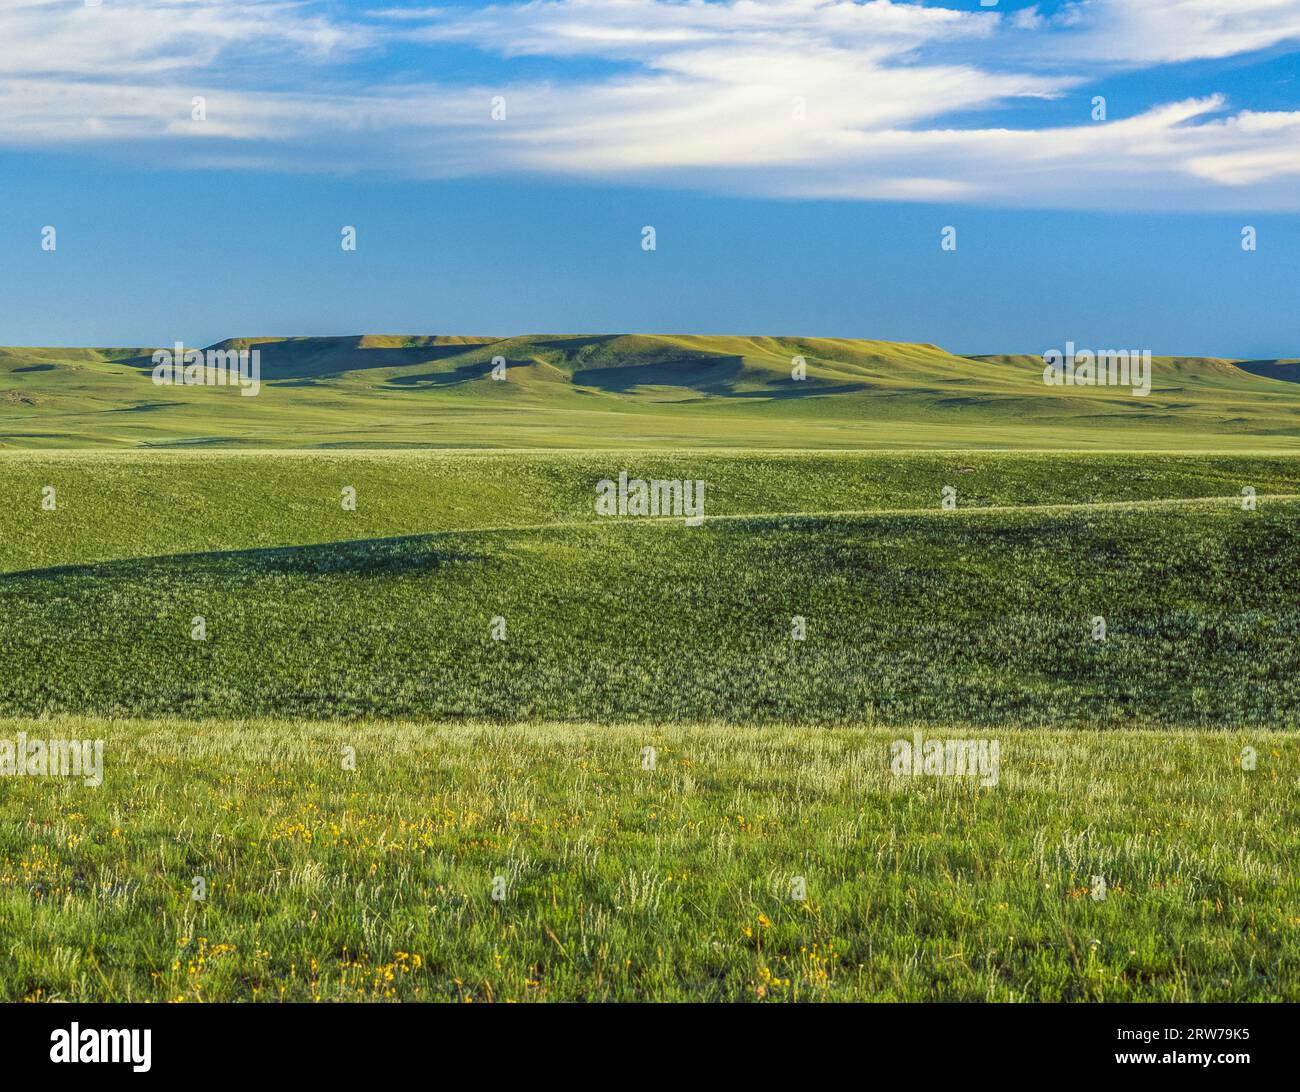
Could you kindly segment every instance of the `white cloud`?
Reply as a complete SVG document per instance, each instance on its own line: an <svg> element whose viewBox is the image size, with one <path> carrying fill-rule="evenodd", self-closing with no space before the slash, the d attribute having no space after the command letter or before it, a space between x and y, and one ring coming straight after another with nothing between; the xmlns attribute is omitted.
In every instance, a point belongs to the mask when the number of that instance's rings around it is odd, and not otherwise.
<svg viewBox="0 0 1300 1092"><path fill-rule="evenodd" d="M667 2L663 0L527 0L523 3L464 9L389 10L375 15L421 24L408 35L427 41L459 41L489 46L506 54L582 55L664 61L676 50L715 45L767 45L795 53L806 43L834 44L853 49L866 60L878 59L935 41L986 38L995 33L1001 15L878 0L740 0Z"/></svg>
<svg viewBox="0 0 1300 1092"><path fill-rule="evenodd" d="M359 27L338 24L298 3L275 0L108 0L90 8L80 0L7 0L0 10L0 42L4 43L3 75L82 75L105 79L211 68L240 61L264 65L277 58L280 64L342 57L369 44L369 32Z"/></svg>
<svg viewBox="0 0 1300 1092"><path fill-rule="evenodd" d="M1126 120L1105 125L1022 131L1004 129L874 133L865 135L858 149L860 160L888 161L895 170L925 173L959 162L965 195L976 200L1000 193L1009 163L1036 182L1018 187L1020 202L1086 208L1128 207L1135 208L1224 207L1240 205L1239 187L1255 185L1248 201L1259 208L1294 208L1300 167L1300 112L1270 115L1243 114L1221 120L1211 117L1222 102L1214 98L1172 104ZM879 180L849 168L791 181L791 192L804 196L882 197Z"/></svg>
<svg viewBox="0 0 1300 1092"><path fill-rule="evenodd" d="M1246 186L1278 178L1300 176L1300 112L1243 113L1218 123L1213 147L1187 158L1185 167L1190 173L1227 186Z"/></svg>
<svg viewBox="0 0 1300 1092"><path fill-rule="evenodd" d="M657 183L772 196L1038 204L1071 207L1300 207L1300 112L1233 112L1213 93L1099 124L1087 120L1083 67L1068 60L1073 51L1090 63L1126 65L1257 49L1286 41L1300 29L1300 0L1084 0L1049 18L1030 8L1006 14L869 0L540 0L503 7L387 10L341 22L332 4L230 0L108 0L98 9L67 0L14 0L0 11L0 39L9 46L0 80L0 145L171 143L169 163L310 170L381 170L431 176L520 171L557 176ZM451 55L463 70L510 73L511 61L465 65L469 47L488 57L535 59L548 77L399 82L383 68L388 50L429 57L430 75ZM963 117L1071 93L1081 96L1078 125L1017 128L962 123ZM506 95L508 122L489 120L489 99ZM190 98L208 97L208 120L190 121ZM1039 54L1034 66L1016 64L1028 41Z"/></svg>
<svg viewBox="0 0 1300 1092"><path fill-rule="evenodd" d="M1300 0L1080 0L1066 8L1058 22L1073 32L1060 43L1105 60L1140 63L1166 63L1208 58L1222 58L1300 41Z"/></svg>

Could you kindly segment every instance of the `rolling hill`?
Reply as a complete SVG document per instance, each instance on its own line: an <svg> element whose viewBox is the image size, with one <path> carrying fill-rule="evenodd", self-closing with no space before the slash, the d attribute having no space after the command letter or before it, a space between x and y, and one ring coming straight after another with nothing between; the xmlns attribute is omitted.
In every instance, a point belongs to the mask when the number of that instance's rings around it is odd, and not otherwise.
<svg viewBox="0 0 1300 1092"><path fill-rule="evenodd" d="M1140 399L1126 387L1052 387L1043 383L1041 357L1021 355L961 356L929 344L789 337L626 335L536 335L508 337L362 335L351 337L235 338L211 348L259 350L263 387L256 398L227 387L154 385L150 348L0 348L0 448L235 446L252 447L474 447L479 448L704 447L830 448L1291 449L1300 445L1300 362L1155 357L1151 394ZM493 363L505 360L505 381L493 380ZM807 379L792 378L792 366L802 358Z"/></svg>

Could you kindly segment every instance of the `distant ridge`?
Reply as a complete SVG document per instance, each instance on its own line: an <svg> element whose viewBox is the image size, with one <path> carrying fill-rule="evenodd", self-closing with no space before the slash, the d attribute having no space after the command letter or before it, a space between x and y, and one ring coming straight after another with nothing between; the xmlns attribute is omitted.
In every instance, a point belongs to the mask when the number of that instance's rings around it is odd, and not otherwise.
<svg viewBox="0 0 1300 1092"><path fill-rule="evenodd" d="M1300 445L1300 360L1234 361L1205 357L1156 357L1149 397L1111 387L1047 387L1041 357L1022 354L962 356L928 343L783 336L596 334L542 334L517 336L360 334L351 336L233 337L206 348L259 351L263 385L257 398L201 386L154 386L150 348L0 348L0 445L7 447L268 446L612 447L616 446L947 447L1289 448Z"/></svg>

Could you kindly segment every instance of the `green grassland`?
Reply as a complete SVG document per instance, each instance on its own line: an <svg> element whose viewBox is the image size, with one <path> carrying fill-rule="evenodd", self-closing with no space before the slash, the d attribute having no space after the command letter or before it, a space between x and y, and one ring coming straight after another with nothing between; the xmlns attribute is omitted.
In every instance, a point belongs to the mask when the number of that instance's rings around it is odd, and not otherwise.
<svg viewBox="0 0 1300 1092"><path fill-rule="evenodd" d="M7 779L0 836L0 996L14 1000L934 1000L1300 1000L1300 891L1294 866L1300 773L1292 738L1267 733L1005 732L999 784L983 788L968 778L893 777L887 748L896 731L768 726L730 732L704 727L377 722L90 720L45 721L48 734L106 739L106 783L96 790L71 780ZM1255 770L1243 770L1240 755L1248 745L1259 753ZM1107 898L1094 901L1095 876L1106 877ZM343 769L344 747L356 748L356 770ZM194 877L205 879L206 900L193 900ZM655 769L644 769L643 748L656 747ZM3 737L33 724L2 722Z"/></svg>
<svg viewBox="0 0 1300 1092"><path fill-rule="evenodd" d="M1199 457L994 454L898 455L545 455L361 454L205 455L6 456L0 586L0 710L21 715L393 717L830 724L913 723L1018 726L1291 727L1300 704L1300 541L1300 459L1282 456ZM706 521L601 519L594 514L594 483L620 472L706 481ZM55 485L57 509L41 510L42 485ZM958 490L955 512L939 506L945 484ZM342 487L357 488L357 511L340 506ZM1258 509L1242 510L1242 487L1256 489ZM807 640L792 640L794 617L807 619ZM191 640L193 618L205 619L206 640ZM1096 616L1106 618L1107 640L1092 639ZM492 619L505 619L505 640L493 640Z"/></svg>
<svg viewBox="0 0 1300 1092"><path fill-rule="evenodd" d="M1129 388L1045 386L1042 358L1022 355L966 357L931 345L820 338L638 335L541 335L495 338L366 335L346 338L238 338L219 343L222 349L256 348L262 355L263 388L257 397L244 397L233 387L153 386L149 349L0 349L0 446L13 448L226 446L281 447L605 448L702 446L721 448L914 449L962 447L1058 449L1105 448L1199 451L1296 448L1300 419L1300 389L1295 361L1236 361L1186 357L1155 357L1151 395L1135 398ZM495 357L506 360L506 381L490 378ZM806 361L807 380L791 378L795 358Z"/></svg>
<svg viewBox="0 0 1300 1092"><path fill-rule="evenodd" d="M177 388L155 409L129 405L121 384L142 382L137 352L30 361L0 430L13 450L0 452L0 737L103 738L105 780L0 776L0 1000L1300 1000L1296 721L1300 703L1300 453L1290 455L1294 382L1223 363L1187 362L1178 407L1111 394L1060 402L1022 360L959 360L929 347L877 364L857 356L859 389L782 396L775 364L799 342L773 342L766 381L747 348L723 389L683 393L701 377L662 347L665 388L615 377L602 338L497 384L476 372L500 347L466 340L393 345L288 347L262 397ZM704 524L597 517L595 484L619 475L705 481ZM913 732L999 741L1000 778L893 776L888 744ZM583 450L347 451L356 442ZM936 401L956 366L974 401L953 409ZM902 445L935 451L795 450ZM418 369L454 378L391 384ZM1205 455L1134 450L1186 443ZM1092 451L990 450L1072 444Z"/></svg>

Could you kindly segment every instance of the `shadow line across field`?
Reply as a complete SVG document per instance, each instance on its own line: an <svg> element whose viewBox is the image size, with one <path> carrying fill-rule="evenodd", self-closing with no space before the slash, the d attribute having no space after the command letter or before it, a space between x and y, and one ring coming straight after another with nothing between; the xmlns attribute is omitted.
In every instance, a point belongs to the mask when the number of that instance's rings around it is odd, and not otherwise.
<svg viewBox="0 0 1300 1092"><path fill-rule="evenodd" d="M435 543L454 537L524 534L552 531L591 531L649 527L685 527L681 516L581 520L447 529L423 533L276 546L160 554L0 572L0 583L25 579L48 580L71 576L86 576L136 567L234 564L278 573L390 573L421 570L449 564L490 561L490 552L433 548ZM1085 512L1143 511L1241 503L1241 496L1225 496L1007 506L972 506L947 510L936 507L717 514L702 517L705 524L785 524L802 521L830 523L846 520L869 521L878 518L961 518L990 516L1070 515ZM1300 494L1258 495L1257 501L1300 502Z"/></svg>

